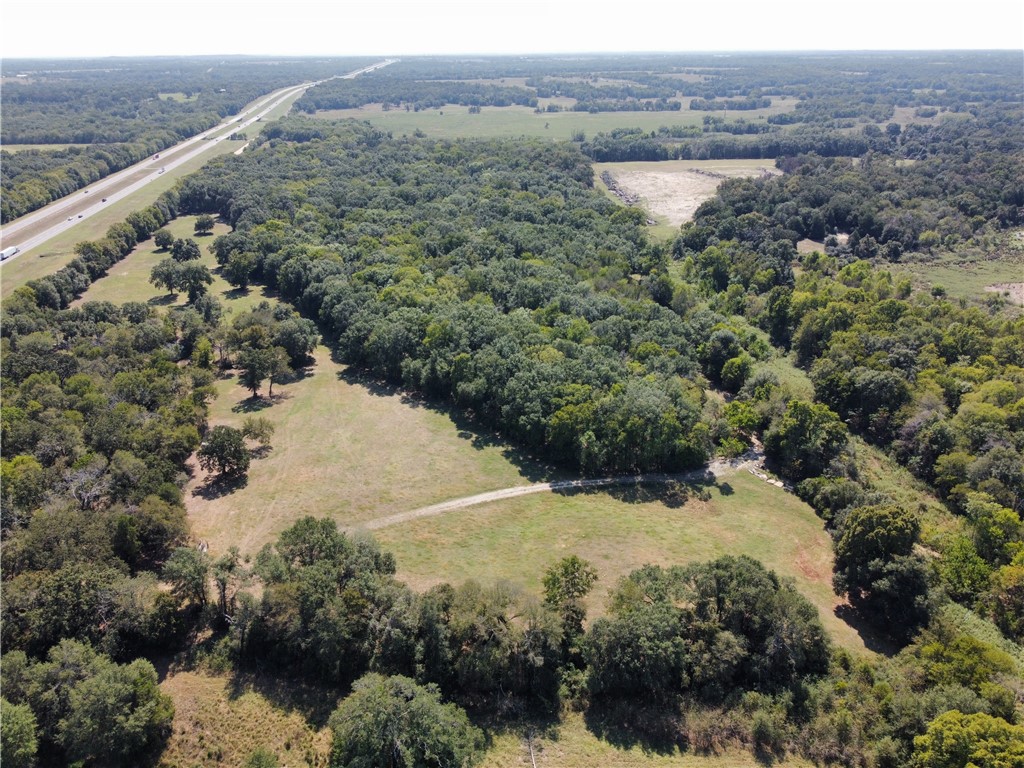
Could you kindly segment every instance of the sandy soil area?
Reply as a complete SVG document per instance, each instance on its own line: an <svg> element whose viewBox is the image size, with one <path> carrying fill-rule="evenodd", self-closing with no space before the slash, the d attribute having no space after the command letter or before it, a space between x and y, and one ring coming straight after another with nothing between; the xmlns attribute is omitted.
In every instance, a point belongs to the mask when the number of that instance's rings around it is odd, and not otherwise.
<svg viewBox="0 0 1024 768"><path fill-rule="evenodd" d="M1003 294L1008 294L1009 299L1015 306L1024 306L1024 282L1018 282L1014 283L999 283L988 286L984 290Z"/></svg>
<svg viewBox="0 0 1024 768"><path fill-rule="evenodd" d="M649 163L650 170L618 169L609 168L609 172L621 191L637 198L651 216L663 217L668 225L677 226L690 219L701 203L713 196L719 184L724 178L757 176L766 173L779 173L774 170L754 164L742 166L731 164L712 165L706 162L694 162L690 163L673 162L669 163Z"/></svg>

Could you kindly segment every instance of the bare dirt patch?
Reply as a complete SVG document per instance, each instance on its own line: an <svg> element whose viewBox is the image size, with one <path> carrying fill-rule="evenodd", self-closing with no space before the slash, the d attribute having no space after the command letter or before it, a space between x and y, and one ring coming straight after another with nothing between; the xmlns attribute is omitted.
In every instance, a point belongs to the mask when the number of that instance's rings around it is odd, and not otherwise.
<svg viewBox="0 0 1024 768"><path fill-rule="evenodd" d="M997 293L1007 296L1012 304L1019 306L1024 306L1024 282L1004 282L991 285L985 287L985 291Z"/></svg>
<svg viewBox="0 0 1024 768"><path fill-rule="evenodd" d="M758 176L765 174L778 174L779 172L764 165L764 161L668 161L651 163L606 163L596 165L599 173L607 172L621 191L631 198L636 198L648 213L663 220L671 226L677 226L691 219L700 204L714 195L720 183L727 178Z"/></svg>

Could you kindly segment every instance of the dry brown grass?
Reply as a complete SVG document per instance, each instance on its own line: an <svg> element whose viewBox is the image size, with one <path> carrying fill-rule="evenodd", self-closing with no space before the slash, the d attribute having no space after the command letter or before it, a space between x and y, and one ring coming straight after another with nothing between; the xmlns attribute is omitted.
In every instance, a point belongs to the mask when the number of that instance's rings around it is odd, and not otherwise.
<svg viewBox="0 0 1024 768"><path fill-rule="evenodd" d="M254 552L304 515L329 516L343 526L354 526L367 520L466 495L527 483L529 466L522 468L508 458L509 449L485 436L464 430L448 413L425 407L392 390L347 380L348 369L332 361L327 348L319 347L307 376L293 384L274 386L275 401L252 401L233 375L224 377L217 384L219 396L212 406L210 423L238 426L249 412L258 412L277 427L268 456L252 462L246 485L222 496L205 485L206 478L199 472L185 491L194 536L207 540L214 551L221 552L233 543L244 552Z"/></svg>
<svg viewBox="0 0 1024 768"><path fill-rule="evenodd" d="M210 675L199 672L178 672L167 677L161 684L161 690L173 699L175 707L173 732L158 768L192 768L196 766L240 766L259 747L275 753L281 766L319 768L326 766L330 747L330 735L327 728L315 728L289 699L302 690L300 686L290 686L286 689L276 683L265 691L259 681L245 680L237 682L226 677Z"/></svg>

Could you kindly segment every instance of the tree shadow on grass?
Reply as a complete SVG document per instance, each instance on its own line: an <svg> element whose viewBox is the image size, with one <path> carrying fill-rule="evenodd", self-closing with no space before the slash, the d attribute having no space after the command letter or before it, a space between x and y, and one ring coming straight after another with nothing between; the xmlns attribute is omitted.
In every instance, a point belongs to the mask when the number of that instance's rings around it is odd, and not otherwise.
<svg viewBox="0 0 1024 768"><path fill-rule="evenodd" d="M540 705L535 702L512 696L491 698L475 702L460 702L465 708L472 723L483 731L485 739L485 748L489 749L493 744L496 737L511 735L528 745L532 740L541 738L551 741L558 741L560 720L557 709Z"/></svg>
<svg viewBox="0 0 1024 768"><path fill-rule="evenodd" d="M154 306L167 306L176 303L178 299L178 294L160 294L162 295L155 296L148 299L147 304Z"/></svg>
<svg viewBox="0 0 1024 768"><path fill-rule="evenodd" d="M856 631L866 647L870 650L888 657L893 657L900 651L899 646L886 637L859 611L848 603L844 603L835 607L833 611L834 615Z"/></svg>
<svg viewBox="0 0 1024 768"><path fill-rule="evenodd" d="M270 455L273 450L273 446L269 445L259 445L249 450L250 456L254 459L263 459Z"/></svg>
<svg viewBox="0 0 1024 768"><path fill-rule="evenodd" d="M222 298L226 300L236 300L248 297L251 291L248 287L242 288L237 287L222 291L221 294Z"/></svg>
<svg viewBox="0 0 1024 768"><path fill-rule="evenodd" d="M668 706L646 705L633 700L623 701L610 700L592 702L583 716L588 729L597 737L620 749L638 748L647 754L672 755L684 750L687 746L682 733L682 721L678 713Z"/></svg>
<svg viewBox="0 0 1024 768"><path fill-rule="evenodd" d="M710 488L715 487L722 489L711 472L689 472L691 473L667 474L652 473L634 478L623 478L622 482L606 485L560 488L554 488L553 492L563 496L586 495L606 495L626 504L638 504L659 503L670 509L679 509L694 499L706 501L710 499Z"/></svg>
<svg viewBox="0 0 1024 768"><path fill-rule="evenodd" d="M245 474L228 476L212 475L205 482L194 489L192 495L210 501L230 494L247 486L249 477Z"/></svg>
<svg viewBox="0 0 1024 768"><path fill-rule="evenodd" d="M227 691L230 699L237 699L251 692L261 695L277 708L289 713L298 713L315 731L326 727L331 714L348 691L335 687L315 684L304 678L280 675L255 670L237 669L232 673Z"/></svg>
<svg viewBox="0 0 1024 768"><path fill-rule="evenodd" d="M235 413L257 413L276 404L292 398L292 394L288 392L282 392L278 391L272 396L260 396L247 398L234 405L231 410Z"/></svg>

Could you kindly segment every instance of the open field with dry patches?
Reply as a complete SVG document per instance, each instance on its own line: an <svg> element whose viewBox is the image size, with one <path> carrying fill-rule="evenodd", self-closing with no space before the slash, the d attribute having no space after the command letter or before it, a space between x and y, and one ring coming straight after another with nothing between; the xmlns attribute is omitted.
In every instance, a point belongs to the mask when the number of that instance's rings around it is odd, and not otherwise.
<svg viewBox="0 0 1024 768"><path fill-rule="evenodd" d="M375 538L396 555L399 577L420 591L446 581L456 584L471 578L484 583L507 580L539 594L544 571L564 556L575 554L594 563L600 581L587 600L589 616L602 615L608 591L619 578L646 563L668 566L743 553L755 558L784 577L793 578L800 592L815 604L829 633L837 643L854 651L864 651L864 642L854 630L834 614L840 602L831 589L831 540L812 510L793 495L765 483L742 469L709 487L707 501L699 498L694 488L667 489L663 486L569 493L538 494L471 507L374 531Z"/></svg>
<svg viewBox="0 0 1024 768"><path fill-rule="evenodd" d="M267 677L243 676L239 678L185 670L168 676L161 684L161 690L174 700L176 715L169 744L158 764L158 768L213 768L242 765L259 747L276 756L279 765L291 768L324 768L329 762L331 734L325 723L341 696L293 682L285 683ZM489 745L479 768L508 768L519 766L542 768L592 768L599 765L620 768L752 768L765 765L749 752L733 749L705 755L675 749L656 751L639 744L617 745L596 735L579 712L565 712L559 722L538 727L520 722L495 732L487 722L478 723L484 730ZM780 764L792 768L807 768L811 763L793 758Z"/></svg>
<svg viewBox="0 0 1024 768"><path fill-rule="evenodd" d="M357 526L363 521L462 496L542 479L543 470L526 462L522 467L510 459L515 450L469 428L454 415L422 405L399 392L360 380L351 370L332 361L328 349L318 347L315 362L299 382L274 387L274 400L253 401L234 375L225 374L217 384L219 396L211 408L210 423L237 426L252 412L268 418L277 428L269 455L253 462L246 485L226 493L208 483L199 469L185 491L194 536L208 541L212 551L222 552L233 544L252 554L300 518L307 515L332 517L342 526Z"/></svg>
<svg viewBox="0 0 1024 768"><path fill-rule="evenodd" d="M412 135L418 131L429 137L443 138L514 137L523 136L567 140L577 131L583 131L588 137L619 128L641 128L646 131L657 131L660 127L683 126L701 126L706 112L688 110L689 98L680 99L683 105L681 111L641 112L607 112L593 113L568 111L576 103L574 99L558 97L539 100L543 109L550 103L557 104L567 111L549 113L524 106L495 107L483 106L479 114L469 114L467 106L451 104L439 108L407 111L402 107L384 110L380 104L370 104L359 108L319 111L315 117L326 119L364 119L383 131L389 131L395 136ZM797 102L795 98L774 97L772 106L764 109L728 112L727 118L741 117L750 121L793 110Z"/></svg>
<svg viewBox="0 0 1024 768"><path fill-rule="evenodd" d="M167 676L160 684L161 690L174 700L175 712L172 735L157 768L192 768L196 766L240 766L260 747L276 755L280 765L292 768L319 768L326 766L330 749L330 731L322 726L339 697L331 696L293 681L286 683L269 678L254 676L231 677L191 671L181 671Z"/></svg>
<svg viewBox="0 0 1024 768"><path fill-rule="evenodd" d="M1024 308L1024 227L998 234L984 237L982 247L971 245L952 252L921 253L907 254L899 263L885 266L897 275L910 276L916 290L930 290L934 287L941 287L951 298L984 301L1000 295L1012 306Z"/></svg>

